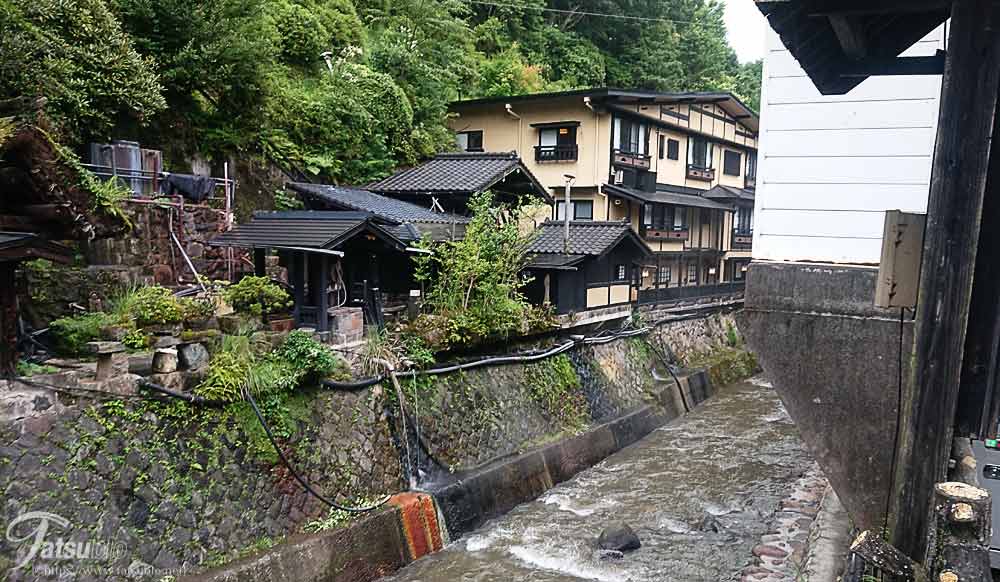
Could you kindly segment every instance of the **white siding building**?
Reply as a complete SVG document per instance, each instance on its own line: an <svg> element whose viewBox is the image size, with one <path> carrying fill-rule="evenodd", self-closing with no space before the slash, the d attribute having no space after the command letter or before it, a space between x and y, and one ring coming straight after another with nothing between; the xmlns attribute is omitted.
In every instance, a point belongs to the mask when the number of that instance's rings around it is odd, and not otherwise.
<svg viewBox="0 0 1000 582"><path fill-rule="evenodd" d="M846 95L822 96L773 31L769 27L761 103L760 164L757 183L753 251L754 260L828 262L858 264L878 264L885 210L892 209L925 213L941 86L941 76L870 77ZM906 51L905 56L932 55L945 44L945 27L941 27Z"/></svg>

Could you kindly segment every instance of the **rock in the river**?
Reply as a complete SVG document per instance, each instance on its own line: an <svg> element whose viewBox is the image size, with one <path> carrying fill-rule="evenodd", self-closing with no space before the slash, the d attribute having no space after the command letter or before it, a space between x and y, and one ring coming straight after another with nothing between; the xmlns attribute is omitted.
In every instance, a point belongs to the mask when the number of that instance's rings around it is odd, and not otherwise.
<svg viewBox="0 0 1000 582"><path fill-rule="evenodd" d="M623 522L619 522L611 525L604 530L600 535L598 539L598 547L603 550L610 550L622 552L639 549L642 546L639 538L629 525Z"/></svg>
<svg viewBox="0 0 1000 582"><path fill-rule="evenodd" d="M722 533L723 527L716 517L710 514L706 514L698 526L699 531L718 533Z"/></svg>

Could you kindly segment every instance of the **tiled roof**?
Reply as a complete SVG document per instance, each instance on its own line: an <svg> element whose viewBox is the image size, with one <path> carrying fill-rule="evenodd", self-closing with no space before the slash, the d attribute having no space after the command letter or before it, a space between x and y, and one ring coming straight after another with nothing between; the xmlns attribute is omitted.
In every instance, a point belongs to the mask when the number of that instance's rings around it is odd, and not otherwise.
<svg viewBox="0 0 1000 582"><path fill-rule="evenodd" d="M599 256L605 253L615 246L621 239L633 232L628 222L583 221L570 221L570 234L569 255L582 255ZM536 235L526 251L530 254L546 253L564 255L564 223L560 221L554 221L548 220L540 225L536 231Z"/></svg>
<svg viewBox="0 0 1000 582"><path fill-rule="evenodd" d="M644 202L653 203L669 204L679 206L693 207L732 211L731 207L698 195L684 194L660 190L649 192L617 185L606 184L602 188L602 192L634 199Z"/></svg>
<svg viewBox="0 0 1000 582"><path fill-rule="evenodd" d="M0 248L9 248L31 243L34 240L38 238L38 235L30 233L8 232L4 232L0 231Z"/></svg>
<svg viewBox="0 0 1000 582"><path fill-rule="evenodd" d="M373 222L371 214L362 212L300 211L256 212L250 222L238 226L208 242L212 246L227 246L247 248L270 248L291 247L333 250L360 232L369 231L381 236L391 245L399 247L407 246L401 237L409 236L416 239L416 234L409 225L384 227Z"/></svg>
<svg viewBox="0 0 1000 582"><path fill-rule="evenodd" d="M515 152L487 153L459 153L441 154L413 168L407 169L367 186L368 190L388 195L399 194L447 194L470 195L487 190L515 174L524 179L531 189L524 194L532 194L551 202L551 196L525 166Z"/></svg>
<svg viewBox="0 0 1000 582"><path fill-rule="evenodd" d="M381 218L397 222L450 223L467 223L470 219L453 214L437 212L416 204L387 197L364 189L349 187L302 183L290 183L289 187L303 195L344 209L369 212Z"/></svg>
<svg viewBox="0 0 1000 582"><path fill-rule="evenodd" d="M742 189L729 186L717 185L703 195L712 200L730 200L748 202L752 203L755 199L755 194L753 190Z"/></svg>
<svg viewBox="0 0 1000 582"><path fill-rule="evenodd" d="M575 270L575 265L587 258L587 255L574 255L554 254L540 253L532 256L527 265L528 268L534 268L544 270Z"/></svg>

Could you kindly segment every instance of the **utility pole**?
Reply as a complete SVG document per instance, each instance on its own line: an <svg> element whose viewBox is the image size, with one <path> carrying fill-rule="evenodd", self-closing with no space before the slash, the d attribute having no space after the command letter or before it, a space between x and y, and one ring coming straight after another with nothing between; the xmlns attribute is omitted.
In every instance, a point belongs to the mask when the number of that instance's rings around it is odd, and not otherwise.
<svg viewBox="0 0 1000 582"><path fill-rule="evenodd" d="M570 223L571 201L571 187L575 180L575 176L569 174L565 174L564 199L564 254L569 254L570 244Z"/></svg>

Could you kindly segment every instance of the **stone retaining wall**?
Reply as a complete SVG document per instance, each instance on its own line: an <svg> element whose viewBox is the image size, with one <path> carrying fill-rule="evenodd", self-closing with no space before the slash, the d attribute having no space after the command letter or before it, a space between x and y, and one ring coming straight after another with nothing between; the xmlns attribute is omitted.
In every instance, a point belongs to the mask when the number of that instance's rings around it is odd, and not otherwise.
<svg viewBox="0 0 1000 582"><path fill-rule="evenodd" d="M97 401L36 386L0 387L0 490L3 494L0 518L5 525L29 511L49 511L69 521L64 529L53 523L48 537L106 542L116 549L113 559L81 562L35 558L30 569L9 570L8 580L125 580L130 572L193 572L273 544L327 513L324 505L305 493L278 459L245 402L221 409L195 408L180 401L160 402L131 399ZM652 350L644 339L630 338L585 347L536 363L475 369L465 373L403 382L407 428L404 433L397 394L387 384L355 392L303 391L281 404L284 426L273 426L285 453L324 495L353 503L407 488L408 449L425 449L445 475L480 470L483 464L586 432L596 426L646 409L651 416L677 416L708 394L706 381L685 382L682 397L672 382L654 380ZM27 546L0 539L0 571L7 571L20 560ZM713 346L716 339L694 342L658 329L653 341L679 345ZM639 438L646 432L622 426L612 437L619 444ZM718 323L688 324L682 333L722 329ZM17 531L26 536L40 523L36 520ZM104 568L84 573L80 566ZM413 446L404 446L404 434Z"/></svg>

